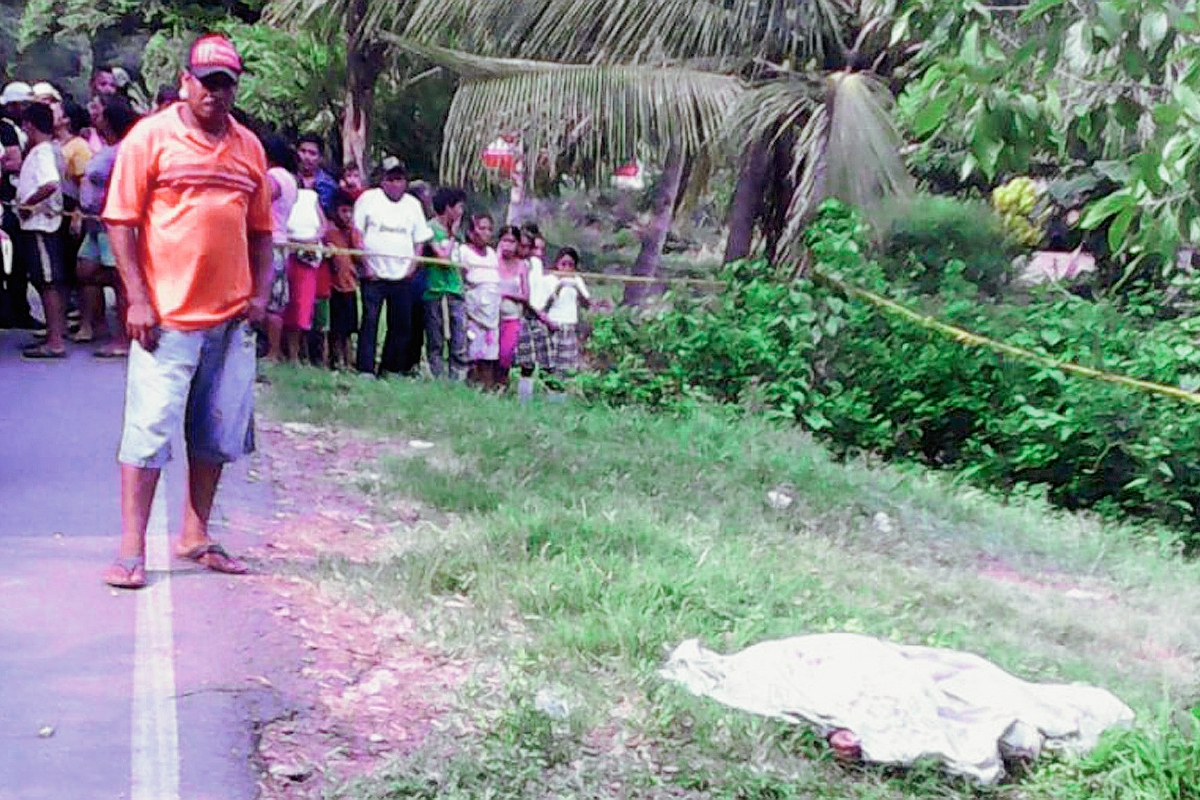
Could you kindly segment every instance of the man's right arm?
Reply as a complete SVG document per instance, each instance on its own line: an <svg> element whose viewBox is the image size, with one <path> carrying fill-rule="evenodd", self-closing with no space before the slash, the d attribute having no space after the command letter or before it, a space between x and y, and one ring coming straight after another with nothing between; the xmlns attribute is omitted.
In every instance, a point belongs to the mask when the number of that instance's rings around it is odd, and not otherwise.
<svg viewBox="0 0 1200 800"><path fill-rule="evenodd" d="M157 345L159 320L150 299L150 294L141 259L137 227L125 224L115 224L110 222L107 227L110 243L127 296L128 304L126 326L129 337L151 352Z"/></svg>

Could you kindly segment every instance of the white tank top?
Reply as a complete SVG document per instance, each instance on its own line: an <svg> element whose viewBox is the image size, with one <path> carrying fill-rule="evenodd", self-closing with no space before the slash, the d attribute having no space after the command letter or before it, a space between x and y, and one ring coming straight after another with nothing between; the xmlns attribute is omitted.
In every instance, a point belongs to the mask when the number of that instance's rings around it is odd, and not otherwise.
<svg viewBox="0 0 1200 800"><path fill-rule="evenodd" d="M298 190L296 200L289 215L287 225L289 238L294 241L303 242L312 242L320 240L322 232L322 224L320 211L319 198L315 190L303 188Z"/></svg>

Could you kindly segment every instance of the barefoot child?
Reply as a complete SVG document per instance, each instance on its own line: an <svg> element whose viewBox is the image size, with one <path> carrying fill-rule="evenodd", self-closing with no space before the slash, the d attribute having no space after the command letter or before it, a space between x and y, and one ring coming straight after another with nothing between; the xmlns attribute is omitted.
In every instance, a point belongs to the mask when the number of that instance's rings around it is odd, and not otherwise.
<svg viewBox="0 0 1200 800"><path fill-rule="evenodd" d="M560 378L577 371L580 363L580 351L577 332L579 306L590 307L591 297L582 278L574 274L578 265L578 253L574 248L564 247L559 251L551 271L547 276L551 286L546 311L550 329L550 372Z"/></svg>
<svg viewBox="0 0 1200 800"><path fill-rule="evenodd" d="M353 370L353 365L350 346L350 337L358 331L358 305L357 300L358 278L362 268L362 256L335 253L327 260L333 276L329 303L329 343L331 368ZM348 193L339 190L334 196L331 204L334 210L333 223L326 235L325 242L336 248L362 250L362 237L353 225L353 213L354 201Z"/></svg>

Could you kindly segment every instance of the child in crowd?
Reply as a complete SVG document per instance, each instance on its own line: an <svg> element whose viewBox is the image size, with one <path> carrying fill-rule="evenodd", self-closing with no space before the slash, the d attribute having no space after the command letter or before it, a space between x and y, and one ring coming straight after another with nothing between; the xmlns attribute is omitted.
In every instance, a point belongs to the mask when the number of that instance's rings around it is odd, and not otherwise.
<svg viewBox="0 0 1200 800"><path fill-rule="evenodd" d="M363 269L362 256L334 253L328 260L328 266L331 273L331 289L329 301L329 343L331 368L352 370L354 365L351 353L351 336L358 332L358 306L357 299L358 279ZM334 210L333 223L327 232L325 242L334 247L355 250L363 250L362 236L353 226L354 199L346 192L339 190L334 196L332 204Z"/></svg>
<svg viewBox="0 0 1200 800"><path fill-rule="evenodd" d="M325 367L329 366L329 334L331 310L332 270L327 260L322 260L316 271L315 298L312 325L305 339L308 362L313 366ZM322 242L329 226L327 221L322 233Z"/></svg>
<svg viewBox="0 0 1200 800"><path fill-rule="evenodd" d="M89 104L89 121L105 145L89 159L80 188L80 207L85 216L80 220L83 237L78 256L78 278L80 282L83 313L79 337L105 338L110 330L105 309L104 288L112 288L116 302L116 323L111 329L111 340L93 353L100 359L116 359L127 357L129 345L125 322L127 306L125 289L116 269L116 261L106 229L100 218L106 199L120 141L139 119L128 99L119 94L95 96Z"/></svg>
<svg viewBox="0 0 1200 800"><path fill-rule="evenodd" d="M435 216L428 222L434 236L426 245L425 252L428 257L453 262L448 264L426 264L423 300L425 305L426 349L430 371L434 378L465 379L468 364L462 273L458 261L460 256L455 236L464 212L466 196L462 189L442 188L433 194L432 205ZM448 345L448 364L445 350Z"/></svg>
<svg viewBox="0 0 1200 800"><path fill-rule="evenodd" d="M583 279L575 273L579 260L578 252L573 247L564 247L558 253L551 272L547 276L550 288L546 309L550 332L550 370L553 375L563 377L579 370L580 363L580 351L577 331L579 306L590 307L591 298Z"/></svg>
<svg viewBox="0 0 1200 800"><path fill-rule="evenodd" d="M350 198L352 202L357 200L360 195L362 195L366 188L363 182L361 170L356 163L351 162L344 167L338 187L342 192Z"/></svg>
<svg viewBox="0 0 1200 800"><path fill-rule="evenodd" d="M494 224L490 214L477 214L472 216L466 244L461 250L461 260L464 271L468 356L471 363L468 381L485 389L491 389L499 386L499 376L500 278L497 251L490 246Z"/></svg>

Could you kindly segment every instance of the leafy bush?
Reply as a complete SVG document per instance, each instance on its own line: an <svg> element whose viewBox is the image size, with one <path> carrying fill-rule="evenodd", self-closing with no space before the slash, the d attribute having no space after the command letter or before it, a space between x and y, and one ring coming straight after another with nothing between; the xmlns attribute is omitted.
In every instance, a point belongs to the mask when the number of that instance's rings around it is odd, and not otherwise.
<svg viewBox="0 0 1200 800"><path fill-rule="evenodd" d="M956 469L973 482L999 489L1042 486L1052 500L1069 508L1096 508L1155 519L1192 531L1182 538L1192 549L1200 545L1200 408L1105 382L1089 381L961 343L860 302L848 302L833 289L810 280L789 281L757 262L725 268L726 292L708 300L681 299L643 319L624 311L599 322L591 343L599 370L579 379L584 393L603 402L671 406L701 396L800 421L843 451L864 450ZM890 293L936 317L1053 358L1186 388L1200 387L1200 348L1194 343L1200 322L1153 320L1153 308L1118 308L1069 296L1044 297L1024 306L979 303L973 291L930 297L889 281L878 264L862 257L863 226L845 209L829 206L808 235L811 253L823 272Z"/></svg>
<svg viewBox="0 0 1200 800"><path fill-rule="evenodd" d="M946 266L957 261L967 266L962 276L986 293L997 294L1007 281L1014 252L1013 244L1000 219L990 206L981 201L966 201L944 196L922 196L884 211L877 223L879 263L890 281L909 280L923 293L933 294L942 289Z"/></svg>
<svg viewBox="0 0 1200 800"><path fill-rule="evenodd" d="M1098 747L1082 759L1064 764L1053 764L1040 771L1033 782L1053 789L1054 795L1063 800L1200 800L1200 708L1194 708L1177 723L1168 712L1161 714L1151 724L1133 729L1108 732L1102 739Z"/></svg>
<svg viewBox="0 0 1200 800"><path fill-rule="evenodd" d="M819 340L811 328L819 319L812 292L800 284L790 284L776 276L756 277L763 264L741 262L726 268L723 274L729 289L714 298L675 297L673 306L649 312L624 312L600 319L590 338L599 369L578 378L585 392L618 403L638 403L662 407L691 399L710 399L726 403L754 403L779 415L799 418L811 403L813 349Z"/></svg>

